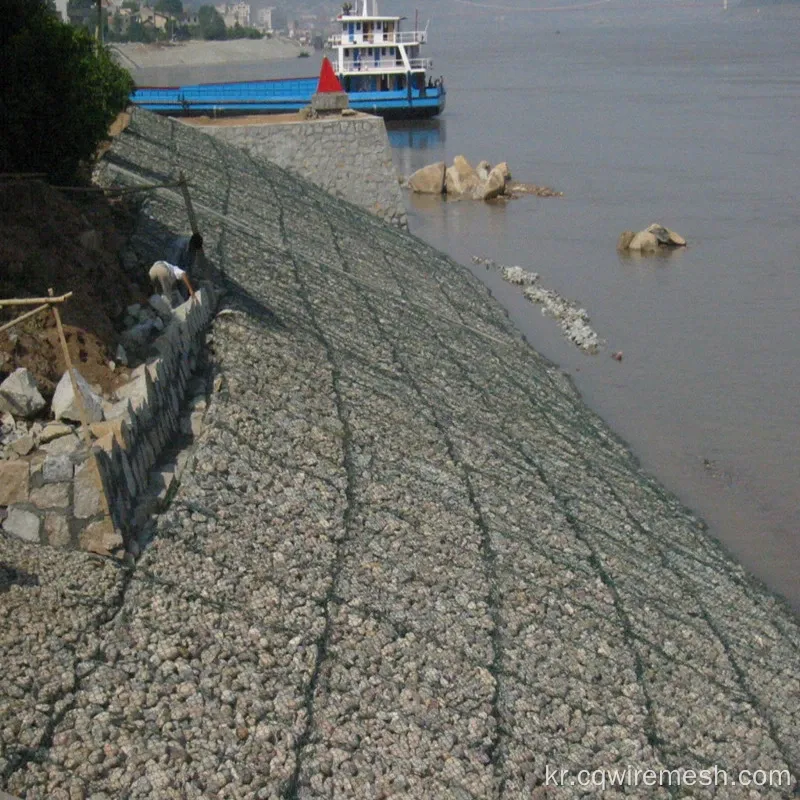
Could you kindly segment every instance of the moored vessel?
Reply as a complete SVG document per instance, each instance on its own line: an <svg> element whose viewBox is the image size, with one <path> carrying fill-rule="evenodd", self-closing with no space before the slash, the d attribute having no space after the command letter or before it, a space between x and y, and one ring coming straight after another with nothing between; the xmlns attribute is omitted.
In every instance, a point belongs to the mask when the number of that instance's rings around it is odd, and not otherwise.
<svg viewBox="0 0 800 800"><path fill-rule="evenodd" d="M430 74L432 60L421 55L421 47L427 43L427 27L410 31L402 30L403 17L378 14L377 0L372 0L371 13L368 0L361 0L361 11L356 10L350 2L345 3L336 20L341 29L328 40L334 51L333 66L348 97L350 108L394 119L428 118L438 115L445 107L446 91L442 77L434 80ZM307 106L317 88L317 78L301 78L253 81L213 83L167 87L137 87L131 98L133 103L151 111L174 116L199 114L212 116L293 112Z"/></svg>

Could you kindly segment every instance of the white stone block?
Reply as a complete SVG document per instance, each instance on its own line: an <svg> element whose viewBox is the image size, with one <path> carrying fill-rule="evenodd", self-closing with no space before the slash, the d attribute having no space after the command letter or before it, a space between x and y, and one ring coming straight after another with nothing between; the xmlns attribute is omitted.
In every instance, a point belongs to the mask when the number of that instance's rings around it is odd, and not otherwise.
<svg viewBox="0 0 800 800"><path fill-rule="evenodd" d="M28 418L34 416L46 406L46 402L39 392L33 375L26 368L18 368L0 384L0 411L5 411L15 416Z"/></svg>
<svg viewBox="0 0 800 800"><path fill-rule="evenodd" d="M72 383L68 372L64 372L56 388L52 403L53 416L57 419L68 419L74 421L80 421L78 402L73 390ZM92 391L90 386L77 370L73 369L73 374L79 392L82 398L88 422L102 421L104 415L102 398Z"/></svg>

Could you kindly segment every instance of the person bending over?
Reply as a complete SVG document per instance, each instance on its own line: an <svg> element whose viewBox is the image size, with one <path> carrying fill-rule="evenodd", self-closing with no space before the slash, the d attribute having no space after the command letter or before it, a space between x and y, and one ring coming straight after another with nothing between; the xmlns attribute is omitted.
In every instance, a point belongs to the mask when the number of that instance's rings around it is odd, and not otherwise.
<svg viewBox="0 0 800 800"><path fill-rule="evenodd" d="M173 307L174 295L177 295L179 303L184 301L176 287L177 281L182 281L188 291L189 297L194 298L194 291L185 270L180 267L162 260L154 263L149 272L150 279L157 292Z"/></svg>

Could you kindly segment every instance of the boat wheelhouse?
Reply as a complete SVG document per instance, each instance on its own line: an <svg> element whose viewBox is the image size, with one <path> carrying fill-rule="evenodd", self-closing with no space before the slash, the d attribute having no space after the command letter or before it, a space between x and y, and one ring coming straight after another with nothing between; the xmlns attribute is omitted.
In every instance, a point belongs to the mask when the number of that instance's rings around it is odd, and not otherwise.
<svg viewBox="0 0 800 800"><path fill-rule="evenodd" d="M432 116L441 112L445 103L445 92L442 80L433 81L429 76L432 60L421 56L421 46L427 43L427 28L408 31L400 30L403 17L379 15L376 0L372 0L372 12L369 11L369 0L361 0L361 12L356 11L351 3L345 3L337 21L341 26L341 32L333 35L329 41L336 52L335 68L345 91L351 96L351 104L358 108L356 96L379 93L387 100L393 95L409 109L418 111L420 116Z"/></svg>

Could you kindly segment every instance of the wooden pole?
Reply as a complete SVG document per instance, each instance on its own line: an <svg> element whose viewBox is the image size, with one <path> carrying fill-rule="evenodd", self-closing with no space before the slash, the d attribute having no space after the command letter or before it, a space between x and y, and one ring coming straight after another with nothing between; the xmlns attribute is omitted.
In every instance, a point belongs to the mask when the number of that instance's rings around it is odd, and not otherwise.
<svg viewBox="0 0 800 800"><path fill-rule="evenodd" d="M62 325L59 311L57 305L53 304L52 307L56 323L57 329L73 391L78 407L84 441L88 447L91 443L90 433L86 411L82 395L79 390L74 374L65 336ZM52 298L53 296L53 289L51 288L47 291Z"/></svg>
<svg viewBox="0 0 800 800"><path fill-rule="evenodd" d="M182 171L179 173L180 181L179 181L185 204L191 229L193 234L199 233L196 216L192 204L191 198L189 193L188 186L184 173Z"/></svg>
<svg viewBox="0 0 800 800"><path fill-rule="evenodd" d="M44 304L31 311L23 314L11 321L0 326L0 332L2 332L29 318L34 316L44 310L50 308L50 304Z"/></svg>
<svg viewBox="0 0 800 800"><path fill-rule="evenodd" d="M0 307L15 306L43 304L50 306L55 303L60 303L64 302L72 296L72 291L58 297L25 298L15 299L0 299Z"/></svg>

